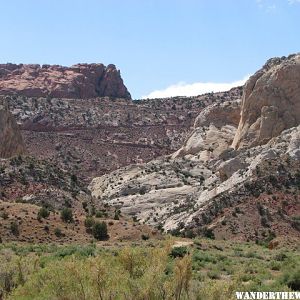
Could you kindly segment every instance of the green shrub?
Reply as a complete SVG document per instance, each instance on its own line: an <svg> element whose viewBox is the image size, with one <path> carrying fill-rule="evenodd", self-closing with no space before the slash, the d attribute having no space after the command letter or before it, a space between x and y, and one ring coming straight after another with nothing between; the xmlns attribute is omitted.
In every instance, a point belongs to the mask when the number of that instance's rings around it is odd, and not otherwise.
<svg viewBox="0 0 300 300"><path fill-rule="evenodd" d="M86 231L89 233L93 232L92 231L93 226L95 223L95 221L93 217L87 217L84 222L85 228L86 226Z"/></svg>
<svg viewBox="0 0 300 300"><path fill-rule="evenodd" d="M93 217L94 216L96 212L96 210L94 206L91 206L90 213Z"/></svg>
<svg viewBox="0 0 300 300"><path fill-rule="evenodd" d="M277 261L284 261L287 257L287 255L283 252L278 253L277 255L275 255L274 259Z"/></svg>
<svg viewBox="0 0 300 300"><path fill-rule="evenodd" d="M271 270L279 271L281 268L281 263L277 261L271 261L270 264L270 266L269 266Z"/></svg>
<svg viewBox="0 0 300 300"><path fill-rule="evenodd" d="M3 211L0 215L4 220L8 219L9 216L7 212L5 211Z"/></svg>
<svg viewBox="0 0 300 300"><path fill-rule="evenodd" d="M90 228L94 226L93 225L95 224L95 221L93 217L87 217L84 222L84 224L86 228Z"/></svg>
<svg viewBox="0 0 300 300"><path fill-rule="evenodd" d="M203 233L205 237L211 239L215 239L215 236L213 230L209 228L205 227L203 230Z"/></svg>
<svg viewBox="0 0 300 300"><path fill-rule="evenodd" d="M11 222L10 227L11 233L16 236L20 235L19 234L19 225L16 221L12 221L14 222Z"/></svg>
<svg viewBox="0 0 300 300"><path fill-rule="evenodd" d="M299 279L299 252L288 249L270 251L251 242L247 243L228 241L216 241L198 238L192 247L182 247L170 248L174 238L169 241L160 242L154 241L148 246L139 246L131 244L126 247L108 247L104 249L96 246L96 243L81 245L70 244L61 246L57 244L29 245L14 243L8 243L0 244L0 295L5 299L87 299L91 300L102 299L170 299L190 300L201 299L209 300L228 299L235 299L235 291L288 291L292 289L298 289ZM275 261L274 256L284 252L287 258L282 262ZM279 272L270 272L270 268L276 269L281 264ZM187 255L189 250L194 255Z"/></svg>
<svg viewBox="0 0 300 300"><path fill-rule="evenodd" d="M60 228L55 228L54 233L57 237L63 237L64 235L62 232Z"/></svg>
<svg viewBox="0 0 300 300"><path fill-rule="evenodd" d="M268 224L268 220L266 216L262 216L264 217L261 217L261 225L264 227L270 227L269 222Z"/></svg>
<svg viewBox="0 0 300 300"><path fill-rule="evenodd" d="M17 203L26 203L26 201L21 198L18 198L14 201Z"/></svg>
<svg viewBox="0 0 300 300"><path fill-rule="evenodd" d="M88 204L85 200L83 203L82 201L82 206L85 211L87 212L88 210Z"/></svg>
<svg viewBox="0 0 300 300"><path fill-rule="evenodd" d="M61 218L63 222L73 222L73 214L71 209L69 208L63 208L61 212Z"/></svg>
<svg viewBox="0 0 300 300"><path fill-rule="evenodd" d="M207 263L213 263L213 264L217 263L217 259L213 254L206 252L205 252L201 250L198 250L194 252L194 260L200 262L204 264Z"/></svg>
<svg viewBox="0 0 300 300"><path fill-rule="evenodd" d="M300 267L298 266L299 267L293 270L288 270L283 274L282 281L285 284L291 289L295 291L299 291L300 289Z"/></svg>
<svg viewBox="0 0 300 300"><path fill-rule="evenodd" d="M169 233L173 236L180 237L182 234L180 230L180 228L174 228L176 229L169 230L168 233Z"/></svg>
<svg viewBox="0 0 300 300"><path fill-rule="evenodd" d="M187 247L183 246L178 246L180 247L173 247L170 253L170 256L174 258L180 257L184 257L187 253L188 255L188 251Z"/></svg>
<svg viewBox="0 0 300 300"><path fill-rule="evenodd" d="M38 218L48 218L50 214L49 210L47 208L44 207L40 208L40 209L38 213Z"/></svg>
<svg viewBox="0 0 300 300"><path fill-rule="evenodd" d="M192 239L196 237L196 235L194 231L190 229L188 229L184 232L184 236L187 238L188 238Z"/></svg>
<svg viewBox="0 0 300 300"><path fill-rule="evenodd" d="M90 244L92 245L68 245L59 249L55 254L55 257L63 258L68 256L77 255L75 256L85 257L94 256L95 252L95 244Z"/></svg>
<svg viewBox="0 0 300 300"><path fill-rule="evenodd" d="M149 240L149 236L150 235L142 234L141 238L143 239L141 240Z"/></svg>
<svg viewBox="0 0 300 300"><path fill-rule="evenodd" d="M120 210L116 210L114 216L114 220L119 220L121 213L121 211Z"/></svg>
<svg viewBox="0 0 300 300"><path fill-rule="evenodd" d="M216 270L211 270L207 272L208 277L211 279L219 279L220 277L220 275L218 271Z"/></svg>
<svg viewBox="0 0 300 300"><path fill-rule="evenodd" d="M93 225L92 230L92 232L95 239L100 240L100 241L107 240L109 236L108 235L107 224L104 222L97 222Z"/></svg>
<svg viewBox="0 0 300 300"><path fill-rule="evenodd" d="M71 175L71 180L73 183L77 183L78 180L76 175L74 174Z"/></svg>
<svg viewBox="0 0 300 300"><path fill-rule="evenodd" d="M294 216L291 221L292 223L292 227L299 231L300 231L300 216Z"/></svg>
<svg viewBox="0 0 300 300"><path fill-rule="evenodd" d="M95 217L98 218L102 218L103 217L103 213L101 211L97 211L95 214Z"/></svg>
<svg viewBox="0 0 300 300"><path fill-rule="evenodd" d="M86 254L78 258L77 253L78 246L74 247L67 247L66 251L60 250L61 255L54 257L43 264L42 268L37 264L31 272L31 276L25 277L25 281L17 285L13 282L11 295L7 298L12 299L85 299L93 300L100 299L175 299L180 300L194 299L194 294L191 288L192 273L190 256L185 256L184 258L173 261L173 272L166 276L166 272L168 261L168 252L167 248L154 248L150 249L142 248L125 248L118 252L118 255L112 255L105 252L101 252L95 257ZM87 254L93 253L93 249L88 249Z"/></svg>

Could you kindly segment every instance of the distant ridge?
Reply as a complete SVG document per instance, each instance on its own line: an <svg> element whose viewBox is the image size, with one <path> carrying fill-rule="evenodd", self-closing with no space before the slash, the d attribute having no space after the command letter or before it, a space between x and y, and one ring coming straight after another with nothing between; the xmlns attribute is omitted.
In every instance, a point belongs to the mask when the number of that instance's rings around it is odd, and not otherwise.
<svg viewBox="0 0 300 300"><path fill-rule="evenodd" d="M107 66L100 64L77 64L70 67L55 65L21 64L9 64L0 64L0 94L5 95L22 95L30 97L50 97L63 98L82 99L100 97L107 97L131 99L131 96L123 82L119 71L113 63Z"/></svg>

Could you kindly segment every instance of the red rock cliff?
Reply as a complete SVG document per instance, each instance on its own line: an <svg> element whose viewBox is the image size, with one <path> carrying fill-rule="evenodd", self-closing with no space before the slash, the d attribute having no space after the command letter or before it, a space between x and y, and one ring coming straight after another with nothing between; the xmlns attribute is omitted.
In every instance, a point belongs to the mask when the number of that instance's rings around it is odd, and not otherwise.
<svg viewBox="0 0 300 300"><path fill-rule="evenodd" d="M107 67L102 64L79 64L69 67L65 67L57 65L41 65L32 64L28 65L22 64L0 64L0 94L5 95L24 95L30 97L48 97L46 96L61 98L83 98L106 97L104 96L131 99L131 96L123 82L119 70L116 69L115 65L110 64Z"/></svg>

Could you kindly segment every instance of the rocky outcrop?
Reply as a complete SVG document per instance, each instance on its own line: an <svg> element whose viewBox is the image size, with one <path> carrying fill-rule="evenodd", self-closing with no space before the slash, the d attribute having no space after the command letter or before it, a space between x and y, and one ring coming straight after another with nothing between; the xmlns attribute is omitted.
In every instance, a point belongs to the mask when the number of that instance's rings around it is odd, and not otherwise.
<svg viewBox="0 0 300 300"><path fill-rule="evenodd" d="M299 148L300 126L289 129L283 132L276 138L271 139L266 145L232 152L232 158L226 159L213 159L204 163L195 156L172 159L167 157L144 164L123 168L101 177L93 180L89 187L93 195L105 203L118 207L122 212L133 216L142 222L168 230L179 232L193 232L199 235L206 227L213 231L217 238L223 239L229 238L247 240L267 239L266 230L279 236L285 236L287 231L290 237L300 237L297 220L300 209L299 196L300 171L299 166L300 155Z"/></svg>
<svg viewBox="0 0 300 300"><path fill-rule="evenodd" d="M234 157L234 158L227 160L220 165L218 169L219 175L221 180L224 181L231 177L234 173L238 171L238 170L245 169L248 165L245 161L240 159L240 157Z"/></svg>
<svg viewBox="0 0 300 300"><path fill-rule="evenodd" d="M7 158L24 153L24 146L22 136L17 124L14 118L11 113L7 110L5 106L0 104L0 158Z"/></svg>
<svg viewBox="0 0 300 300"><path fill-rule="evenodd" d="M121 77L120 72L115 66L111 64L106 67L102 64L79 64L69 67L65 67L57 65L53 65L21 64L0 64L0 94L5 95L22 95L30 97L47 97L83 99L108 96L112 97L130 99L131 97Z"/></svg>
<svg viewBox="0 0 300 300"><path fill-rule="evenodd" d="M195 120L194 129L190 136L181 148L173 154L172 158L181 157L187 155L197 155L204 161L217 157L222 153L229 148L234 138L239 121L240 115L240 100L235 100L231 101L227 101L222 103L218 102L204 109Z"/></svg>
<svg viewBox="0 0 300 300"><path fill-rule="evenodd" d="M288 57L276 58L271 59L265 64L263 68L250 77L246 84L244 89L242 102L241 117L238 129L232 145L235 149L264 144L272 138L277 136L284 130L300 124L300 54L296 54Z"/></svg>

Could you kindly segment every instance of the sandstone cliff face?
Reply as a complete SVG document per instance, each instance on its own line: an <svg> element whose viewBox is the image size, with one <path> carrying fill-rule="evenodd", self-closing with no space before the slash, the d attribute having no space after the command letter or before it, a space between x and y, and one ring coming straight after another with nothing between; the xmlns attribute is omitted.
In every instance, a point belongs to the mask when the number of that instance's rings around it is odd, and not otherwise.
<svg viewBox="0 0 300 300"><path fill-rule="evenodd" d="M6 158L21 154L24 152L24 146L22 137L20 131L16 122L12 115L4 106L0 104L0 158Z"/></svg>
<svg viewBox="0 0 300 300"><path fill-rule="evenodd" d="M232 145L236 149L245 147L249 147L266 143L273 137L277 136L284 130L300 124L300 54L295 55L291 55L287 58L277 58L271 59L266 63L264 67L252 76L245 85L242 102L241 117L238 129Z"/></svg>
<svg viewBox="0 0 300 300"><path fill-rule="evenodd" d="M189 137L182 147L178 151L173 154L172 158L181 157L187 155L198 155L199 158L204 161L217 157L222 153L229 148L234 138L239 121L240 115L240 100L235 100L231 101L227 101L222 103L218 102L204 109L195 120L194 129Z"/></svg>
<svg viewBox="0 0 300 300"><path fill-rule="evenodd" d="M0 94L5 95L22 95L30 97L49 97L83 99L108 96L129 99L131 98L130 94L124 84L119 71L115 66L111 64L106 67L102 64L78 64L70 67L66 67L55 65L46 65L4 64L0 64Z"/></svg>

